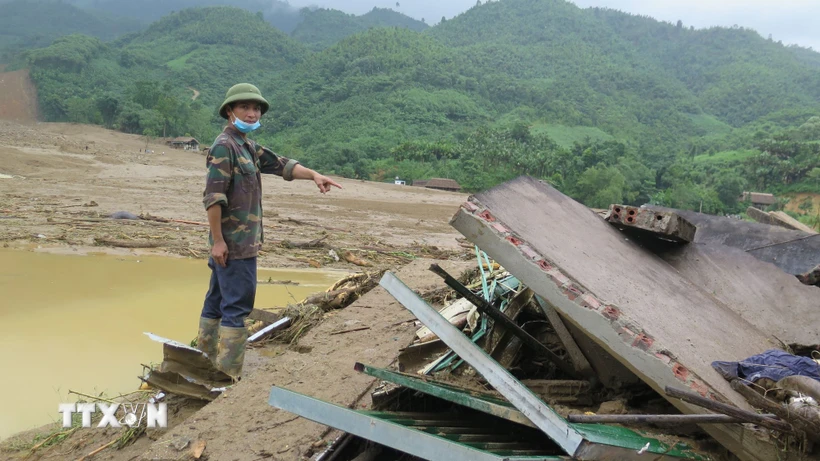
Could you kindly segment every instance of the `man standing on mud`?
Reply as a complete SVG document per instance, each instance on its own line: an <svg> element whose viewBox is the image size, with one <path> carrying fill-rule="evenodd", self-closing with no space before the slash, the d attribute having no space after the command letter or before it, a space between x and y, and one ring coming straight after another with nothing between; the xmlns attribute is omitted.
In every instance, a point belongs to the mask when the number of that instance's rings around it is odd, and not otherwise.
<svg viewBox="0 0 820 461"><path fill-rule="evenodd" d="M208 215L210 231L211 256L208 264L212 272L200 320L197 344L199 349L207 354L219 369L235 379L239 379L242 371L247 333L244 321L254 307L257 278L257 256L263 241L261 190L261 174L275 174L287 181L296 179L313 180L322 194L328 192L332 186L342 188L336 182L290 159L280 156L248 139L246 135L260 127L260 117L268 111L269 105L256 86L242 82L230 88L218 113L229 122L210 149L206 164L207 172L203 203Z"/></svg>

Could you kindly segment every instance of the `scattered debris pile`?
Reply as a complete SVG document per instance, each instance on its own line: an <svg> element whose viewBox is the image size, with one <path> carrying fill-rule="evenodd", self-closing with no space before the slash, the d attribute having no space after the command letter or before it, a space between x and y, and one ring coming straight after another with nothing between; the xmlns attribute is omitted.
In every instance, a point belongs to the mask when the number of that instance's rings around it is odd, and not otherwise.
<svg viewBox="0 0 820 461"><path fill-rule="evenodd" d="M810 356L820 350L820 331L808 326L820 322L815 290L752 253L758 246L740 250L738 242L751 238L729 220L705 225L677 211L613 205L603 217L540 181L525 176L469 198L450 223L475 245L478 267L474 280L458 280L436 265L429 267L449 290L435 295L450 302L440 311L428 305L428 295L414 292L389 271L378 283L421 322L413 344L402 350L392 371L357 363L355 370L378 379L371 412L348 409L279 387L271 388L270 405L346 432L318 460L369 459L390 450L425 459L471 460L530 459L729 459L753 460L820 459L814 445L820 432L816 394L820 364ZM746 374L753 356L766 353L781 360L764 366L782 368L785 359L802 364L787 377L758 379ZM754 283L776 287L749 287L744 272ZM780 240L773 245L788 249L790 241ZM700 235L702 227L709 227L705 242ZM753 304L744 289L759 297Z"/></svg>
<svg viewBox="0 0 820 461"><path fill-rule="evenodd" d="M325 291L308 297L296 305L288 307L282 314L258 309L254 309L249 316L246 325L249 331L247 346L252 347L272 342L293 343L313 326L320 322L325 312L346 307L377 285L380 274L364 272L349 275L341 279ZM217 369L207 354L193 347L168 339L146 333L149 338L163 344L163 361L157 368L147 367L141 380L152 388L173 394L206 401L213 401L233 383L230 377Z"/></svg>

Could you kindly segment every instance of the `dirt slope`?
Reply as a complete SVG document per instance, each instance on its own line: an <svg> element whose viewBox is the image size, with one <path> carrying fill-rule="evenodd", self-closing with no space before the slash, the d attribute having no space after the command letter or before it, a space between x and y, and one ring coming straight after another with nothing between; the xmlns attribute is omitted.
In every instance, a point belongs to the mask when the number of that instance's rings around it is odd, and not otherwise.
<svg viewBox="0 0 820 461"><path fill-rule="evenodd" d="M4 72L0 67L0 120L5 120L14 121L20 123L33 123L37 121L37 98L36 89L30 79L28 70L21 70L10 72Z"/></svg>

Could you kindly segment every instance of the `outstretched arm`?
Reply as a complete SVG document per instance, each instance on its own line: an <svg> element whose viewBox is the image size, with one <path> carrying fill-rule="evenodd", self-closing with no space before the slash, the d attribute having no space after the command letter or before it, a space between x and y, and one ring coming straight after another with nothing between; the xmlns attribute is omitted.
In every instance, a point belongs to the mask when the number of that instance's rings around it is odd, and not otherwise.
<svg viewBox="0 0 820 461"><path fill-rule="evenodd" d="M332 186L342 189L340 185L331 179L314 171L314 170L307 168L300 164L297 164L293 170L293 178L296 179L313 180L322 194L329 192Z"/></svg>
<svg viewBox="0 0 820 461"><path fill-rule="evenodd" d="M257 156L260 162L260 169L263 174L272 174L282 176L285 180L290 181L295 179L312 180L315 182L321 193L329 192L332 186L342 189L339 184L329 178L301 165L298 161L279 156L269 149L261 146L256 146L257 152Z"/></svg>

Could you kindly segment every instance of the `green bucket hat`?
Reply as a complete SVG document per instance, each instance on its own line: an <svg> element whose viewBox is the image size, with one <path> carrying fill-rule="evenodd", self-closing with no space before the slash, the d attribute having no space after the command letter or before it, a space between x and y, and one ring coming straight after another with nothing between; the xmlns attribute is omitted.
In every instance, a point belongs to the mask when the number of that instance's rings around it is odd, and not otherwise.
<svg viewBox="0 0 820 461"><path fill-rule="evenodd" d="M231 87L226 94L226 98L219 110L220 116L228 120L227 110L228 106L232 103L240 101L255 101L260 103L262 107L261 113L265 114L268 110L270 106L267 100L263 98L259 89L254 85L246 83L241 83Z"/></svg>

